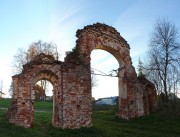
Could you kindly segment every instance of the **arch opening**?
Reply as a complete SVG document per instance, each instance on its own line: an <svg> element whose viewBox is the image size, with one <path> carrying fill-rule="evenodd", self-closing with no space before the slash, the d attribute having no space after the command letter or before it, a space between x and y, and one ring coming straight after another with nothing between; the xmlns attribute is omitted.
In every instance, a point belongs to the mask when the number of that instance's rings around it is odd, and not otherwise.
<svg viewBox="0 0 180 137"><path fill-rule="evenodd" d="M109 53L110 55L114 57L119 64L119 67L122 66L120 67L124 66L124 63L118 51L114 49L111 47L106 46L102 45L96 45L95 49L93 50L102 50Z"/></svg>
<svg viewBox="0 0 180 137"><path fill-rule="evenodd" d="M33 89L33 93L35 97L34 102L34 126L38 125L39 123L44 125L46 126L50 125L53 121L53 110L54 106L53 99L53 90L54 88L50 81L46 79L47 80L40 80L35 83ZM42 114L43 112L43 116Z"/></svg>
<svg viewBox="0 0 180 137"><path fill-rule="evenodd" d="M35 100L38 101L45 101L49 100L53 101L53 87L52 83L48 80L47 79L45 80L40 80L36 82L34 86L35 92Z"/></svg>
<svg viewBox="0 0 180 137"><path fill-rule="evenodd" d="M106 97L114 96L118 96L118 83L117 72L116 72L112 70L116 70L119 68L119 64L117 60L116 60L112 54L102 49L96 49L92 51L91 56L91 67L92 73L91 77L93 77L92 79L92 83L96 83L95 84L94 88L92 85L92 96L96 98L96 99ZM97 95L98 90L102 91L103 89L103 92L101 92L98 94ZM107 91L105 92L104 90L109 90ZM110 90L112 88L113 88L111 91ZM112 91L113 89L113 93ZM93 81L94 80L96 81Z"/></svg>
<svg viewBox="0 0 180 137"><path fill-rule="evenodd" d="M56 126L60 124L56 123L59 122L58 119L58 111L57 107L59 104L59 100L57 99L57 95L58 95L60 91L58 89L57 81L57 77L52 71L46 70L42 70L37 72L33 75L33 76L31 84L32 89L31 94L31 99L34 100L35 103L33 103L32 109L34 113L37 109L37 111L36 115L32 115L36 117L33 117L33 124L34 122L34 118L38 118L35 120L39 121L40 118L41 121L39 122L45 122L47 125L51 120L52 125L56 127ZM40 117L39 119L38 112L44 112L44 121L42 117ZM37 93L38 87L42 92L42 94L39 94L39 97ZM48 97L47 95L48 93ZM38 97L40 98L37 98Z"/></svg>
<svg viewBox="0 0 180 137"><path fill-rule="evenodd" d="M95 102L93 104L93 108L94 110L112 108L118 112L118 99L119 95L118 90L119 92L118 81L118 69L120 66L119 62L118 62L116 57L113 54L112 50L104 48L103 46L102 46L95 49L91 52L91 72L92 70L91 79L91 83L95 83L96 84L92 84L92 95L92 99L95 99ZM96 86L93 87L93 85L94 85Z"/></svg>

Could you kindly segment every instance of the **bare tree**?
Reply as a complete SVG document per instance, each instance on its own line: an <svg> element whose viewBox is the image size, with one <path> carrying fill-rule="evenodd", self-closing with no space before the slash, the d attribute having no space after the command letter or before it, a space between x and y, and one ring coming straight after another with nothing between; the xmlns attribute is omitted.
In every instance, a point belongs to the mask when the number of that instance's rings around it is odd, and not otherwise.
<svg viewBox="0 0 180 137"><path fill-rule="evenodd" d="M30 45L29 46L29 47L27 51L23 49L18 49L18 50L15 56L14 55L13 65L13 69L15 74L18 74L22 72L23 66L25 64L33 60L35 56L36 56L41 53L43 53L47 55L52 55L57 61L59 57L59 53L57 52L57 48L56 44L55 44L52 42L48 43L40 41L36 42L34 42Z"/></svg>
<svg viewBox="0 0 180 137"><path fill-rule="evenodd" d="M92 70L91 68L91 87L93 88L97 86L98 84L98 80L95 75L94 72L93 68Z"/></svg>
<svg viewBox="0 0 180 137"><path fill-rule="evenodd" d="M14 55L13 66L13 70L15 74L18 74L22 72L23 66L25 64L33 60L38 54L43 53L46 55L52 55L57 61L59 58L59 53L57 52L57 48L56 44L52 43L54 42L48 43L40 41L36 42L34 42L30 45L29 46L29 47L27 51L23 49L18 49L18 50L15 56ZM44 91L46 91L49 82L46 80L41 80L40 82L40 86L43 87ZM11 88L12 89L10 85L10 92L11 90L12 92Z"/></svg>
<svg viewBox="0 0 180 137"><path fill-rule="evenodd" d="M12 63L13 65L13 73L16 74L21 73L23 68L23 65L27 63L26 55L26 51L23 49L18 49L17 53L14 55L14 59Z"/></svg>
<svg viewBox="0 0 180 137"><path fill-rule="evenodd" d="M9 94L10 98L11 97L13 96L13 82L12 80L9 88L8 90Z"/></svg>
<svg viewBox="0 0 180 137"><path fill-rule="evenodd" d="M165 99L167 104L168 100L168 93L171 92L172 88L172 84L176 84L176 82L172 83L173 78L174 76L172 75L176 75L175 77L179 78L179 73L176 68L180 66L180 45L178 42L178 31L174 24L172 23L167 19L158 19L154 27L154 29L151 35L150 40L148 56L149 59L147 68L148 72L148 77L153 80L153 81L158 89L165 93Z"/></svg>
<svg viewBox="0 0 180 137"><path fill-rule="evenodd" d="M41 101L45 101L46 97L45 91L43 87L37 84L36 84L34 88L35 90L35 94L36 100Z"/></svg>

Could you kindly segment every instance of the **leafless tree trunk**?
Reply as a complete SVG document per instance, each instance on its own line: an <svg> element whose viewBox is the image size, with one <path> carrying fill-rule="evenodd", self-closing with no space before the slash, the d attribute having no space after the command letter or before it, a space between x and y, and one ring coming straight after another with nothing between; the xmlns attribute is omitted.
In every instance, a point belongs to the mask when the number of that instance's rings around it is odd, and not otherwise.
<svg viewBox="0 0 180 137"><path fill-rule="evenodd" d="M146 69L147 69L149 75L147 76L154 80L155 84L158 88L162 86L162 90L165 94L165 98L167 104L168 101L168 92L171 92L174 85L171 84L177 84L172 82L173 75L179 76L177 75L179 75L178 71L174 68L180 67L180 45L178 42L178 31L173 23L172 23L165 19L160 19L162 20L157 20L156 24L155 24L153 32L152 32L149 46L149 50L148 54L149 62ZM173 70L173 73L170 72ZM154 76L156 77L151 77Z"/></svg>

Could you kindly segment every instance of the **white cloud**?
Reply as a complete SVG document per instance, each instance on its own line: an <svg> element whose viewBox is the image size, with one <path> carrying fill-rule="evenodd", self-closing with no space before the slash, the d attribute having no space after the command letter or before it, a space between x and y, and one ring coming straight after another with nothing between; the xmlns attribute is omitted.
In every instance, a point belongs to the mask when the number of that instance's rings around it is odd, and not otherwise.
<svg viewBox="0 0 180 137"><path fill-rule="evenodd" d="M51 16L51 18L49 28L48 41L52 41L58 45L58 49L60 53L62 61L65 56L65 52L70 50L75 46L76 36L75 38L76 32L79 27L85 20L85 18L84 17L79 15L80 9L79 5L72 5L70 6L64 6L68 8L64 8L57 10L55 10Z"/></svg>

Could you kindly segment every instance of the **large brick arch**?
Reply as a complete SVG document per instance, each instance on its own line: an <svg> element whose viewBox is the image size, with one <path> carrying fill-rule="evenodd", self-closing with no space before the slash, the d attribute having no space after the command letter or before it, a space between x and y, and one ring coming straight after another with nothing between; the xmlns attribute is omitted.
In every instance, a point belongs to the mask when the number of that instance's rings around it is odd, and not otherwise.
<svg viewBox="0 0 180 137"><path fill-rule="evenodd" d="M123 37L121 37L119 32L114 28L104 24L96 23L97 24L87 26L82 29L83 30L78 30L76 36L78 37L77 44L77 48L78 48L80 53L82 54L86 54L86 62L87 64L90 63L90 53L95 49L100 49L105 50L113 55L117 60L121 66L126 68L127 75L129 75L132 77L137 77L136 74L134 67L133 68L129 50L130 48L127 42Z"/></svg>
<svg viewBox="0 0 180 137"><path fill-rule="evenodd" d="M137 75L133 66L132 67L132 63L130 55L130 48L126 40L122 38L118 31L114 28L104 24L96 23L97 24L87 26L82 29L77 31L77 38L78 36L77 45L77 49L79 50L80 54L82 54L86 55L84 59L85 64L90 64L90 55L93 49L101 49L106 51L113 55L117 60L119 63L119 71L118 75L119 83L119 113L118 113L120 117L127 119L147 114L149 114L149 108L145 107L144 108L143 97L146 93L146 89L137 78Z"/></svg>
<svg viewBox="0 0 180 137"><path fill-rule="evenodd" d="M29 127L33 126L34 116L34 86L37 81L43 79L50 81L53 86L53 113L52 124L54 127L69 128L73 128L88 127L92 126L92 110L91 77L91 60L90 56L92 51L95 49L99 49L107 51L115 57L119 64L118 74L119 88L119 110L118 115L122 118L127 119L144 115L148 115L150 112L155 110L156 104L156 92L153 84L144 78L138 78L132 63L130 55L130 48L127 42L119 33L116 29L104 24L97 23L92 25L87 26L82 29L77 31L77 39L75 48L70 52L68 52L64 62L56 60L51 56L43 54L39 54L34 60L24 65L22 73L17 75L13 76L13 81L14 85L13 90L13 97L11 106L8 111L7 115L10 122L20 126Z"/></svg>

